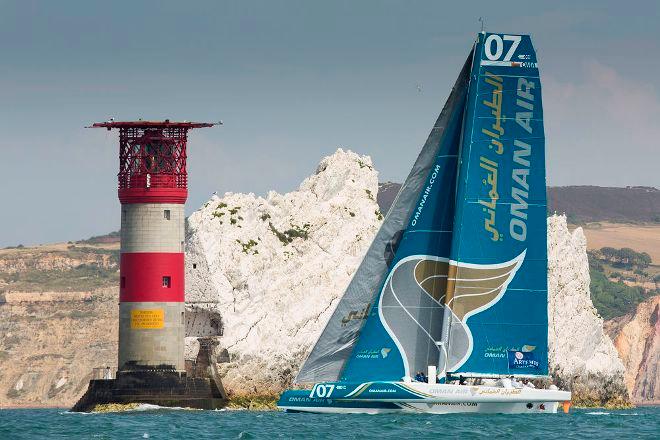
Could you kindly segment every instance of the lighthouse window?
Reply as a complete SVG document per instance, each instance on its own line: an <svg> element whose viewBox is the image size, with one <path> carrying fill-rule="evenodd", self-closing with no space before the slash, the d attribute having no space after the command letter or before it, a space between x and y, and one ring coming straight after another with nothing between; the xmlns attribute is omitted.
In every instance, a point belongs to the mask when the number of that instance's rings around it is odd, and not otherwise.
<svg viewBox="0 0 660 440"><path fill-rule="evenodd" d="M164 217L166 220L170 220L170 210L164 210Z"/></svg>
<svg viewBox="0 0 660 440"><path fill-rule="evenodd" d="M162 287L166 288L170 288L171 286L171 277L169 276L163 276L162 281Z"/></svg>
<svg viewBox="0 0 660 440"><path fill-rule="evenodd" d="M123 275L120 279L120 286L121 288L125 288L126 286L126 279Z"/></svg>

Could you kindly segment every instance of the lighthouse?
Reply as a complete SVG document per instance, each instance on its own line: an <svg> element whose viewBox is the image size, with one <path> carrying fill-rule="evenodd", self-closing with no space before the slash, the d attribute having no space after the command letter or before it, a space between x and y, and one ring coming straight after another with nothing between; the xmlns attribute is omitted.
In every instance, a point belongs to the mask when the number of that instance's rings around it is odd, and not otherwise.
<svg viewBox="0 0 660 440"><path fill-rule="evenodd" d="M166 121L107 122L92 124L94 128L119 129L119 154L118 195L121 206L121 232L118 371L142 370L152 368L185 371L184 358L185 323L184 318L184 208L188 193L187 184L187 132L193 128L212 127L213 123L174 122Z"/></svg>
<svg viewBox="0 0 660 440"><path fill-rule="evenodd" d="M157 121L114 121L95 123L90 127L119 130L119 153L118 196L121 206L121 222L118 361L116 379L92 380L87 392L74 408L83 411L98 403L128 403L135 401L161 404L210 408L217 407L225 396L219 379L209 367L200 375L198 365L187 372L184 357L185 320L184 237L185 217L184 208L188 193L187 154L187 134L191 129L211 127L216 123ZM200 362L206 366L215 364L208 359Z"/></svg>

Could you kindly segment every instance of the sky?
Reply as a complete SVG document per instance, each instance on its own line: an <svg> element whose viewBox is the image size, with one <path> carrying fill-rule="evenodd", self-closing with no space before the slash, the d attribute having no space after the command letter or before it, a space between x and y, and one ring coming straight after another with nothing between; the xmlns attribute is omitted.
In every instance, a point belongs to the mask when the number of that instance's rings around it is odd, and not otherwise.
<svg viewBox="0 0 660 440"><path fill-rule="evenodd" d="M118 229L120 214L116 191L117 133L83 128L104 120L158 119L210 121L223 120L224 126L190 132L188 214L204 203L215 192L289 192L314 171L320 159L341 147L372 156L380 181L403 181L446 99L484 18L486 31L532 34L542 78L546 135L548 185L660 186L660 27L657 23L660 7L656 1L542 2L498 1L443 2L437 1L65 1L0 0L0 199L0 246L76 240Z"/></svg>

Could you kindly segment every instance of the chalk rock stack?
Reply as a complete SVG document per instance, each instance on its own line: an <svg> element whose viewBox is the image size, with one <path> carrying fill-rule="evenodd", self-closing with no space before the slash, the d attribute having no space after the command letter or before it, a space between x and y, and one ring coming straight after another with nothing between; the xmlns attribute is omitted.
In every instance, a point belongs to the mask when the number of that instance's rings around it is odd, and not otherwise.
<svg viewBox="0 0 660 440"><path fill-rule="evenodd" d="M581 227L569 232L566 217L553 215L548 220L549 360L552 375L564 386L573 390L575 403L594 404L618 403L629 400L624 382L624 366L612 341L603 331L603 320L598 314L591 300L589 291L590 281L586 238Z"/></svg>
<svg viewBox="0 0 660 440"><path fill-rule="evenodd" d="M226 193L223 197L214 196L188 219L186 273L188 313L187 357L196 357L197 337L219 337L218 360L225 387L230 394L277 393L289 384L326 323L368 248L382 220L377 203L378 177L370 158L340 149L321 161L313 175L304 180L297 191L281 194L272 191L264 198L249 194Z"/></svg>

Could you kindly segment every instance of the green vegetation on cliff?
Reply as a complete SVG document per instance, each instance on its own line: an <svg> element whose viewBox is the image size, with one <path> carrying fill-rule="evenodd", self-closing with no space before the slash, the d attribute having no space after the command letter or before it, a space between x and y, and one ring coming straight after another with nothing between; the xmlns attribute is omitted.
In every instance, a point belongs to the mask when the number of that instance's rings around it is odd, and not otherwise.
<svg viewBox="0 0 660 440"><path fill-rule="evenodd" d="M609 247L605 247L597 251L589 251L590 280L591 299L599 314L606 320L612 319L633 312L639 304L654 295L660 294L655 278L644 270L652 263L648 253L640 253L628 248L617 249Z"/></svg>
<svg viewBox="0 0 660 440"><path fill-rule="evenodd" d="M591 295L592 301L601 316L607 320L627 314L634 311L638 304L647 299L650 295L645 292L643 288L637 287L629 286L620 281L616 282L610 281L604 273L594 270L590 270L591 282Z"/></svg>

